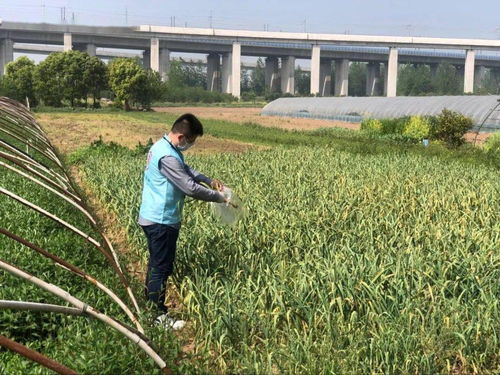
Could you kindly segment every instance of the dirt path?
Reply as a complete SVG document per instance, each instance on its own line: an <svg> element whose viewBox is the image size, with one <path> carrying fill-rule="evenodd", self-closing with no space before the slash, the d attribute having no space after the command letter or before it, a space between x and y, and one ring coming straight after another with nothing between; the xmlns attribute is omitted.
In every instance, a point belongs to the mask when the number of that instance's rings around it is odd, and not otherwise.
<svg viewBox="0 0 500 375"><path fill-rule="evenodd" d="M314 130L320 128L339 127L351 129L359 129L359 124L346 122L313 119L265 116L260 116L261 108L235 108L213 107L154 107L154 111L180 115L184 113L192 113L201 118L205 118L219 120L241 123L252 122L263 126L276 127L293 130Z"/></svg>

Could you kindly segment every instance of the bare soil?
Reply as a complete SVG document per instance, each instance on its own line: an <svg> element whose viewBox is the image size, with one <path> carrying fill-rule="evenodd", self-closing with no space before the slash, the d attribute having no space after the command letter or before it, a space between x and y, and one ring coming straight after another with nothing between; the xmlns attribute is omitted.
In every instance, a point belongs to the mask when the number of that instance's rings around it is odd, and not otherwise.
<svg viewBox="0 0 500 375"><path fill-rule="evenodd" d="M339 127L358 130L360 126L358 123L351 123L347 122L301 118L280 117L272 116L260 116L261 108L234 108L212 107L154 107L154 111L180 115L184 113L191 113L201 118L230 121L230 122L243 123L250 122L269 127L275 127L292 130L315 130L321 128Z"/></svg>
<svg viewBox="0 0 500 375"><path fill-rule="evenodd" d="M114 142L129 148L134 148L139 143L146 144L150 138L155 141L165 134L166 129L164 125L138 121L119 114L58 114L45 113L37 115L37 119L47 133L50 140L60 153L67 154L87 145L100 138L106 142ZM197 142L197 146L187 152L198 154L221 152L237 153L246 151L254 147L253 145L237 141L217 138L207 135L200 138Z"/></svg>
<svg viewBox="0 0 500 375"><path fill-rule="evenodd" d="M466 142L472 143L476 142L476 144L482 144L487 140L489 136L493 134L494 133L480 133L478 134L474 132L468 132L470 133L466 133L464 137ZM476 138L477 136L477 140Z"/></svg>

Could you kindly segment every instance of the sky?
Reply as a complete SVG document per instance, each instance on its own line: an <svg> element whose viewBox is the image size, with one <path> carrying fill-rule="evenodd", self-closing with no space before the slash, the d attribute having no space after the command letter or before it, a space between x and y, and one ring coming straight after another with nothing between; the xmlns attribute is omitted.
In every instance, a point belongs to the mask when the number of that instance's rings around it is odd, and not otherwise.
<svg viewBox="0 0 500 375"><path fill-rule="evenodd" d="M131 26L143 24L166 25L235 29L353 34L444 37L500 39L500 0L425 0L413 1L391 0L288 0L284 1L266 0L239 1L235 0L185 0L181 1L137 0L116 1L94 0L0 0L0 18L6 21L60 23L66 22L70 24Z"/></svg>

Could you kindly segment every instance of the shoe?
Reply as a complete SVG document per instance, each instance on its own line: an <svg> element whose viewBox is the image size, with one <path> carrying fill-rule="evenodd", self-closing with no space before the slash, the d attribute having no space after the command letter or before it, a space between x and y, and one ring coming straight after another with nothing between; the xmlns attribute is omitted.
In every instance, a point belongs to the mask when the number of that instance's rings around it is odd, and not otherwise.
<svg viewBox="0 0 500 375"><path fill-rule="evenodd" d="M168 313L166 313L157 317L154 322L156 325L160 325L162 326L166 329L170 329L176 331L181 329L185 326L186 322L183 320L176 320L171 317Z"/></svg>

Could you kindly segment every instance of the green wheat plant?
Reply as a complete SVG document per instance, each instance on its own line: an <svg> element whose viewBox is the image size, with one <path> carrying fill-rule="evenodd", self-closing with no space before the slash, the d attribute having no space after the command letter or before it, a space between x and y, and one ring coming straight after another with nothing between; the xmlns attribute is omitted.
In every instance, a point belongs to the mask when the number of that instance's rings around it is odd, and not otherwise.
<svg viewBox="0 0 500 375"><path fill-rule="evenodd" d="M221 226L214 221L207 204L191 201L186 204L184 221L178 248L174 283L180 292L184 308L182 313L193 327L194 353L181 364L184 372L264 374L399 374L470 373L493 374L499 372L500 222L500 176L494 167L412 153L389 151L381 154L356 152L352 153L336 148L334 141L329 147L309 147L283 148L232 155L190 156L188 161L191 166L219 178L236 191L245 204L247 215L233 227ZM104 205L116 212L132 246L145 263L147 256L144 236L136 222L140 198L145 157L126 150L113 150L103 147L87 154L79 163L86 181Z"/></svg>

